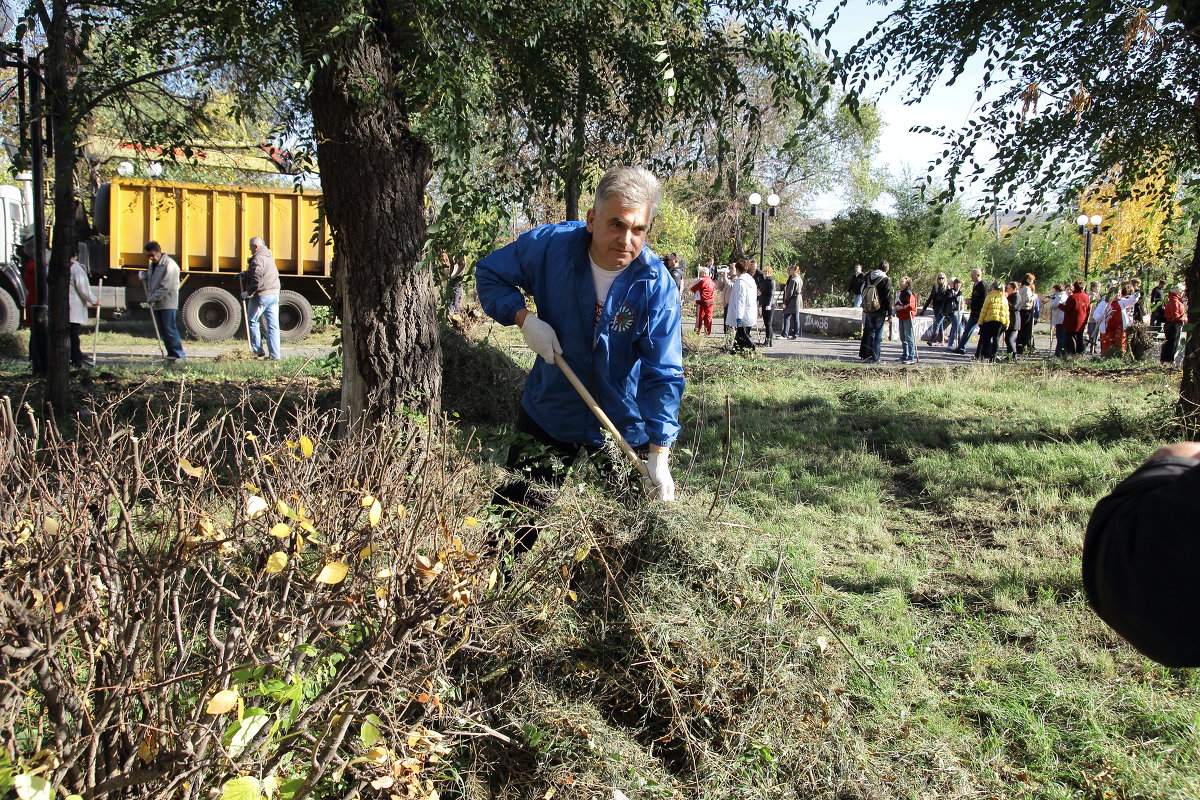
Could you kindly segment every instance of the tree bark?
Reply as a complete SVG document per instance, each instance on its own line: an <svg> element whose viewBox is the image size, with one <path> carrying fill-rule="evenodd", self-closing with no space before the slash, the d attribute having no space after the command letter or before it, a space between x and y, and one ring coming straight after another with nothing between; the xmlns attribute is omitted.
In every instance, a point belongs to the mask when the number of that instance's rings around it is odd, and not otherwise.
<svg viewBox="0 0 1200 800"><path fill-rule="evenodd" d="M1197 240L1192 259L1185 277L1186 283L1189 325L1193 328L1189 331L1184 347L1180 396L1177 407L1178 416L1186 438L1193 440L1200 438L1200 336L1196 336L1194 327L1200 319L1200 233L1198 233ZM1198 122L1197 134L1200 138L1200 122ZM1197 102L1200 109L1200 97Z"/></svg>
<svg viewBox="0 0 1200 800"><path fill-rule="evenodd" d="M1185 276L1188 309L1189 331L1184 347L1180 396L1177 406L1177 413L1185 438L1195 440L1200 438L1200 354L1200 336L1194 335L1194 326L1200 322L1200 231L1198 233L1192 259ZM1183 2L1180 7L1179 12L1187 31L1183 47L1200 47L1200 2ZM1200 144L1200 92L1193 97L1192 114L1192 132L1196 142Z"/></svg>
<svg viewBox="0 0 1200 800"><path fill-rule="evenodd" d="M70 360L69 330L70 254L75 245L74 206L74 161L78 146L69 93L74 72L74 59L71 43L72 27L65 4L58 2L53 5L53 23L49 28L43 66L45 86L45 116L49 123L53 152L53 193L54 219L48 275L48 356L45 401L55 412L64 413L71 409L69 370ZM41 202L43 195L40 187L34 187L34 202Z"/></svg>
<svg viewBox="0 0 1200 800"><path fill-rule="evenodd" d="M317 65L309 96L323 179L324 208L335 245L335 285L342 314L343 368L342 409L349 424L383 418L405 406L429 415L440 410L441 361L436 312L436 290L433 272L420 269L426 231L423 195L433 167L429 148L409 127L405 93L400 85L394 48L376 24L341 36L324 64Z"/></svg>

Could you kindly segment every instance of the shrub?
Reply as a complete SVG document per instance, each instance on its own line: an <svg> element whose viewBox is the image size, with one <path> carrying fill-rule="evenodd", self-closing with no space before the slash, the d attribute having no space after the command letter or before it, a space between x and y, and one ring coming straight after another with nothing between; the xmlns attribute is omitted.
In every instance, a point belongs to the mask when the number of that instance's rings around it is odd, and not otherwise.
<svg viewBox="0 0 1200 800"><path fill-rule="evenodd" d="M182 397L173 413L151 414L140 430L105 410L88 417L74 443L65 441L31 415L18 421L6 397L0 405L0 622L4 681L0 682L0 778L87 797L182 797L339 796L380 790L403 797L429 797L451 744L440 728L439 669L463 641L491 567L479 554L481 529L468 514L485 494L469 461L418 419L402 419L335 438L336 416L302 407L285 427L244 405L204 421Z"/></svg>
<svg viewBox="0 0 1200 800"><path fill-rule="evenodd" d="M28 357L28 345L26 337L16 333L0 333L0 359L22 360Z"/></svg>

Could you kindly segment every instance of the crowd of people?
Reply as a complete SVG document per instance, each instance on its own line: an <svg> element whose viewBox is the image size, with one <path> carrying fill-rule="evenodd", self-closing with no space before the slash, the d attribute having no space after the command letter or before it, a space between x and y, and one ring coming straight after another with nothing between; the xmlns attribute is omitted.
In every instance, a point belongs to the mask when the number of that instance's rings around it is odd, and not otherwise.
<svg viewBox="0 0 1200 800"><path fill-rule="evenodd" d="M1129 352L1137 325L1162 334L1161 362L1174 364L1180 355L1180 335L1187 322L1185 286L1160 280L1145 296L1139 278L1114 282L1105 290L1099 281L1054 284L1046 295L1039 293L1036 274L1026 273L1019 281L987 280L980 269L971 269L968 283L940 272L922 301L910 276L893 281L886 259L871 271L856 263L848 289L850 303L862 312L862 337L858 357L866 363L880 362L884 326L894 317L903 351L897 360L907 365L918 361L915 319L931 312L932 322L922 337L928 345L984 361L1018 361L1035 350L1034 329L1046 308L1051 329L1053 357L1061 358L1086 354L1120 357ZM747 351L773 344L772 316L781 300L783 337L798 338L803 300L803 279L796 266L789 267L787 281L780 287L769 266L760 269L754 260L742 260L714 269L711 261L698 269L699 277L688 285L676 278L680 290L691 294L696 308L695 332L711 334L717 299L721 299L725 330L733 332L732 350ZM751 333L756 329L763 331L760 342ZM671 255L667 262L678 265L678 258Z"/></svg>
<svg viewBox="0 0 1200 800"><path fill-rule="evenodd" d="M745 259L715 268L711 258L707 264L698 268L698 277L685 287L681 271L676 279L677 287L686 294L690 292L695 308L695 332L711 335L716 302L719 297L722 303L722 333L733 332L732 350L740 352L753 351L759 346L769 347L774 345L773 315L778 309L782 314L781 337L794 340L800 333L799 313L804 307L803 290L805 281L796 266L788 266L786 281L780 286L770 266L759 269L757 261ZM763 333L762 341L756 342L750 331L760 327ZM664 262L669 265L678 264L678 258L671 253ZM782 309L775 308L781 303Z"/></svg>

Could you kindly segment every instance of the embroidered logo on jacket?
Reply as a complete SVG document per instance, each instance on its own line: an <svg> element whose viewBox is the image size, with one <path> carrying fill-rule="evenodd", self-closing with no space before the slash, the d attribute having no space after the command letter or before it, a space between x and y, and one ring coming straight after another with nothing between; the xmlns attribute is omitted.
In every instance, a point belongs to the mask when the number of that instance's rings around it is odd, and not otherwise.
<svg viewBox="0 0 1200 800"><path fill-rule="evenodd" d="M624 303L614 316L610 324L610 329L617 332L622 333L628 332L633 328L636 321L636 312L629 303Z"/></svg>

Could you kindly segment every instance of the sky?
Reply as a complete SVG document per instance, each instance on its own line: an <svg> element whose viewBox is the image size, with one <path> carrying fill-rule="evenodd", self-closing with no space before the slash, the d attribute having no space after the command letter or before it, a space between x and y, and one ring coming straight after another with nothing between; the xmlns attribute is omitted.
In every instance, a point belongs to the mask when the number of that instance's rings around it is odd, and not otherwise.
<svg viewBox="0 0 1200 800"><path fill-rule="evenodd" d="M883 125L879 141L879 151L873 165L899 175L907 168L915 175L924 175L930 163L945 150L943 139L935 134L920 134L909 132L912 126L925 125L935 128L946 126L953 130L963 127L976 107L975 93L983 71L973 61L952 87L939 86L915 105L905 105L903 101L903 82L884 92L877 85L868 94L876 99ZM880 19L886 16L888 6L877 2L868 4L867 0L849 0L830 36L830 42L836 50L845 52ZM830 219L846 206L839 193L824 193L809 206L813 216ZM823 20L836 3L822 0L815 19Z"/></svg>

